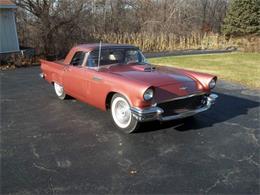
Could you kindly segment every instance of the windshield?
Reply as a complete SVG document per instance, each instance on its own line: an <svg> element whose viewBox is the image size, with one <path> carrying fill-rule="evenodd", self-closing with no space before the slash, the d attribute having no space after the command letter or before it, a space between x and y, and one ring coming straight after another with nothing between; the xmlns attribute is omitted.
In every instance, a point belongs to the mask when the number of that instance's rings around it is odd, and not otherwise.
<svg viewBox="0 0 260 195"><path fill-rule="evenodd" d="M140 50L132 48L122 49L112 48L110 49L101 49L100 63L100 67L101 66L116 64L131 64L133 63L142 64L146 63L145 58L141 52ZM96 67L98 66L98 62L99 52L98 50L94 50L89 54L87 64L90 67Z"/></svg>

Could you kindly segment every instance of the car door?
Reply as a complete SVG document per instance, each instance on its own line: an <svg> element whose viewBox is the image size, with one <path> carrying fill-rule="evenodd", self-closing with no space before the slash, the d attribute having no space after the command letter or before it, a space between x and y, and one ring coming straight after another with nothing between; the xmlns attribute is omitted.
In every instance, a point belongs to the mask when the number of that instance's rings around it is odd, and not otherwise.
<svg viewBox="0 0 260 195"><path fill-rule="evenodd" d="M104 76L105 73L103 71L99 71L97 65L97 58L96 54L97 54L94 50L94 52L88 53L86 59L86 66L85 70L87 74L86 80L87 79L88 80L88 84L86 92L85 91L86 97L87 103L88 103L94 106L98 107L102 109L105 101L105 97L107 94L108 89L106 88L108 87L105 81Z"/></svg>
<svg viewBox="0 0 260 195"><path fill-rule="evenodd" d="M85 52L79 51L77 53L76 51L69 65L65 66L64 71L63 81L64 85L65 92L74 97L79 99L84 100L88 84L87 75L86 71L85 70L82 65L83 65L84 61L86 55Z"/></svg>

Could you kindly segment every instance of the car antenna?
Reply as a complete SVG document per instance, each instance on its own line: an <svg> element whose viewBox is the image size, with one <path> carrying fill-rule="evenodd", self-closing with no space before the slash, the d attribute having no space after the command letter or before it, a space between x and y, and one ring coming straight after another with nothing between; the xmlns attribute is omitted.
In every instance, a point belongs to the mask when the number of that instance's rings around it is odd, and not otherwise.
<svg viewBox="0 0 260 195"><path fill-rule="evenodd" d="M102 45L101 40L99 46L99 50L98 63L98 71L99 69L100 64L101 52L101 43Z"/></svg>

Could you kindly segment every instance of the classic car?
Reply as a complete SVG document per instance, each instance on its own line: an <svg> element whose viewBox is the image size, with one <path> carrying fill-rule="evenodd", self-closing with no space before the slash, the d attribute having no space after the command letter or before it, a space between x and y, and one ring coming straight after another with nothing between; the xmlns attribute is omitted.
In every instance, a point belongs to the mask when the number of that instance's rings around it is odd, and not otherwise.
<svg viewBox="0 0 260 195"><path fill-rule="evenodd" d="M212 106L218 96L210 92L216 86L217 77L213 75L186 70L165 66L156 66L148 63L139 48L131 45L115 44L82 44L72 48L64 60L56 61L51 61L41 60L41 67L42 73L39 75L53 85L57 96L63 100L69 95L81 101L105 111L110 110L114 125L128 134L137 129L140 123L155 120L166 121L188 117L207 110Z"/></svg>

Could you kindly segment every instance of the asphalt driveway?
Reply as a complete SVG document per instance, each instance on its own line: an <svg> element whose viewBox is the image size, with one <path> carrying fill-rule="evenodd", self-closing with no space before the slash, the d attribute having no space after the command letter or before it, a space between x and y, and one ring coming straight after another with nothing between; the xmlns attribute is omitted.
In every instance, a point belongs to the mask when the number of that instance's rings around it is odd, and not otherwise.
<svg viewBox="0 0 260 195"><path fill-rule="evenodd" d="M10 71L1 72L1 187L2 193L20 194L73 194L84 193L105 194L144 194L187 193L205 194L210 193L225 193L260 194L259 129L259 94L255 91L251 91L229 83L220 82L215 91L219 96L217 103L211 110L198 115L192 120L182 120L161 124L155 122L144 125L139 133L127 135L114 128L111 122L110 115L90 106L73 99L61 101L56 97L51 85L38 77L39 67L33 68L23 68Z"/></svg>

